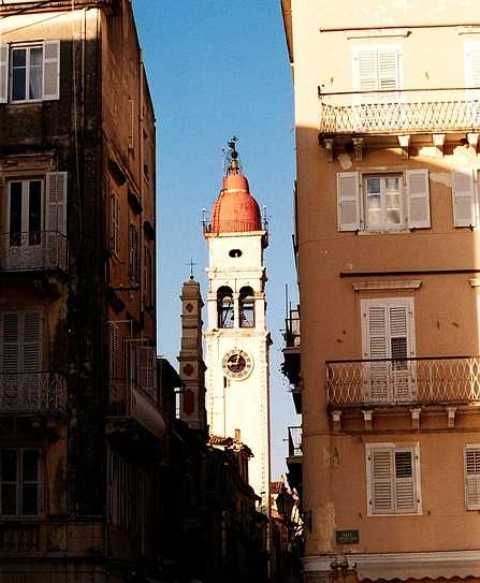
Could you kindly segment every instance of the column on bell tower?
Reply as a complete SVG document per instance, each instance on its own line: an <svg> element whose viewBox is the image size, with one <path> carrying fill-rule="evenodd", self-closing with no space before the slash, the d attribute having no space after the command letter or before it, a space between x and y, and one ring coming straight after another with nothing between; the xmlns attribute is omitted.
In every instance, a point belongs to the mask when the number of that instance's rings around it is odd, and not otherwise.
<svg viewBox="0 0 480 583"><path fill-rule="evenodd" d="M207 428L205 402L205 366L203 358L202 339L202 323L201 312L203 305L199 283L192 278L183 284L181 297L182 307L181 320L182 324L181 337L181 349L178 357L180 377L183 383L183 390L180 397L180 418L188 424L192 429L205 432Z"/></svg>

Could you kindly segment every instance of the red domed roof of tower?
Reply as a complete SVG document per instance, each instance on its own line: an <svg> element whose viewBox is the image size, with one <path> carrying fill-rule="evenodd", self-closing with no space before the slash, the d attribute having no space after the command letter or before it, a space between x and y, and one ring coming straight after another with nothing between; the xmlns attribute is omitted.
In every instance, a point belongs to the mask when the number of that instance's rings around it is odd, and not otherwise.
<svg viewBox="0 0 480 583"><path fill-rule="evenodd" d="M215 233L228 233L239 232L262 231L261 213L257 202L250 193L249 188L248 180L240 171L237 159L238 155L235 149L235 143L230 141L229 145L232 150L230 164L226 175L223 179L222 189L212 208L212 212L210 232Z"/></svg>

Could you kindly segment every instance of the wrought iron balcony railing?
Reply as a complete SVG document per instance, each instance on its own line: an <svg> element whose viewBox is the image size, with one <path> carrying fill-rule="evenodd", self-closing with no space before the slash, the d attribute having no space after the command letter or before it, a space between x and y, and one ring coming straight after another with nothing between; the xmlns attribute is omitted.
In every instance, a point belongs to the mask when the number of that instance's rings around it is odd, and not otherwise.
<svg viewBox="0 0 480 583"><path fill-rule="evenodd" d="M288 453L289 457L303 456L302 433L302 426L289 426L288 429Z"/></svg>
<svg viewBox="0 0 480 583"><path fill-rule="evenodd" d="M0 373L0 414L7 413L16 413L23 414L30 413L41 414L65 410L67 399L67 385L65 377L61 374L49 372L31 372L27 373Z"/></svg>
<svg viewBox="0 0 480 583"><path fill-rule="evenodd" d="M323 95L320 107L320 134L364 134L470 132L478 132L480 125L480 90L456 89L444 90L416 90L392 92L366 92Z"/></svg>
<svg viewBox="0 0 480 583"><path fill-rule="evenodd" d="M480 403L480 357L442 357L412 358L400 360L378 360L330 361L326 363L326 382L328 405L332 409L363 407L384 407L404 405L463 405L473 403Z"/></svg>
<svg viewBox="0 0 480 583"><path fill-rule="evenodd" d="M0 271L9 272L36 271L54 271L58 270L66 272L68 265L68 244L65 235L56 231L33 231L29 232L12 232L2 234L0 240Z"/></svg>
<svg viewBox="0 0 480 583"><path fill-rule="evenodd" d="M299 309L290 309L290 312L285 321L285 331L284 336L286 349L291 348L295 348L300 347L301 341L301 321Z"/></svg>

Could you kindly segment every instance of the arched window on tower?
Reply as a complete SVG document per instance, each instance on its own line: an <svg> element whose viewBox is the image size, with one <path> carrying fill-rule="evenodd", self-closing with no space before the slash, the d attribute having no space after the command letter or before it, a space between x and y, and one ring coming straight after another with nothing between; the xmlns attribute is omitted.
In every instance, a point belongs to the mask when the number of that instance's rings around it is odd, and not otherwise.
<svg viewBox="0 0 480 583"><path fill-rule="evenodd" d="M239 316L240 328L251 328L255 326L255 303L254 292L251 287L245 287L240 290L239 300L240 312Z"/></svg>
<svg viewBox="0 0 480 583"><path fill-rule="evenodd" d="M221 286L217 292L217 302L218 324L218 328L233 328L234 324L234 302L232 289L226 286Z"/></svg>

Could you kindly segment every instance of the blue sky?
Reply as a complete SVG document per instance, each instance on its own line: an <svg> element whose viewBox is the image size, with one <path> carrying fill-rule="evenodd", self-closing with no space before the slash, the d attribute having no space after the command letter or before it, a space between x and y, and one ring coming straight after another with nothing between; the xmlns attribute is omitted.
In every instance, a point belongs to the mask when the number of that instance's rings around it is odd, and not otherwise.
<svg viewBox="0 0 480 583"><path fill-rule="evenodd" d="M272 478L285 471L287 425L299 424L286 381L280 373L283 322L285 313L285 283L296 300L295 275L292 248L292 194L294 182L294 130L292 84L284 37L279 0L134 0L134 8L157 119L158 224L158 284L159 350L175 365L179 347L179 296L182 283L188 275L190 256L197 265L196 276L201 282L204 297L207 289L204 269L207 264L207 249L201 231L202 208L210 209L220 187L223 170L223 148L232 135L238 136L241 159L253 193L261 205L266 205L270 219L270 246L265 256L269 279L267 290L268 319L273 341L271 359Z"/></svg>

